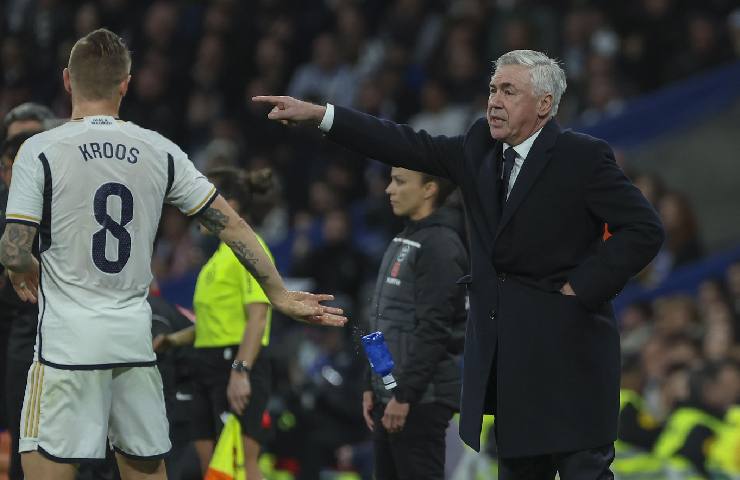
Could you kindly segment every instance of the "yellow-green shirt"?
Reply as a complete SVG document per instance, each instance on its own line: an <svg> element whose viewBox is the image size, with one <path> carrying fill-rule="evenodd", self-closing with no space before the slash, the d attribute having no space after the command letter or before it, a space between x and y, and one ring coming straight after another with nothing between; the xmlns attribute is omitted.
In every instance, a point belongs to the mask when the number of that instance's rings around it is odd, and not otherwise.
<svg viewBox="0 0 740 480"><path fill-rule="evenodd" d="M256 303L269 303L267 296L254 278L243 266L229 247L222 241L217 250L200 271L196 285L193 302L196 318L194 347L200 348L240 345L248 319L245 305ZM269 345L271 318L271 308L268 308L267 321L262 340L262 346ZM268 255L274 260L266 244L258 236L258 239Z"/></svg>

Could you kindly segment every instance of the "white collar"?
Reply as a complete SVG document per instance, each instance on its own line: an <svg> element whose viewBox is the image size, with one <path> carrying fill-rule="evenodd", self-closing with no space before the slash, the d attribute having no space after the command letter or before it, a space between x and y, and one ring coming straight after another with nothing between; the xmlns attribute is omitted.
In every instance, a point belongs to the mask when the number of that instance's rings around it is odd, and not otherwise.
<svg viewBox="0 0 740 480"><path fill-rule="evenodd" d="M525 160L533 144L543 128L540 128L523 142L513 147L519 158ZM508 148L512 146L507 143L504 143L503 152Z"/></svg>

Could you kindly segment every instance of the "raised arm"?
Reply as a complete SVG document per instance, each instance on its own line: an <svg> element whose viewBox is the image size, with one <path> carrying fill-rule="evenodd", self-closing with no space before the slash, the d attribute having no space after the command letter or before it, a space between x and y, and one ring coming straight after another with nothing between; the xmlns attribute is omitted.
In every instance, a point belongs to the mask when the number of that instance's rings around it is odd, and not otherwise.
<svg viewBox="0 0 740 480"><path fill-rule="evenodd" d="M463 136L451 137L433 136L422 130L418 132L407 125L401 125L350 109L341 107L316 105L286 96L256 96L251 100L274 105L267 118L286 124L307 123L321 128L331 140L349 149L392 166L398 166L446 178L458 184L463 164Z"/></svg>
<svg viewBox="0 0 740 480"><path fill-rule="evenodd" d="M263 248L251 228L230 206L222 196L218 195L208 208L200 214L198 218L202 225L216 235L231 248L239 260L258 282L274 307L283 313L297 320L331 326L343 326L346 320L341 309L321 305L320 302L332 300L334 296L291 291L286 289L276 268Z"/></svg>

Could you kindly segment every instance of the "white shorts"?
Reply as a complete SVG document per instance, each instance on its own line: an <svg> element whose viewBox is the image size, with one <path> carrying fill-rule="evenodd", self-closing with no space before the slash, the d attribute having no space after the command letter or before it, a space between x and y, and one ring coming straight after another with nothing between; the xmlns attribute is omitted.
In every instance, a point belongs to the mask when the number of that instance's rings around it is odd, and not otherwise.
<svg viewBox="0 0 740 480"><path fill-rule="evenodd" d="M57 369L34 361L28 374L20 427L19 452L37 451L58 462L76 463L84 460L105 458L108 439L113 448L123 455L138 459L154 459L163 457L171 448L161 377L156 366L146 367L125 367L100 370L75 370Z"/></svg>

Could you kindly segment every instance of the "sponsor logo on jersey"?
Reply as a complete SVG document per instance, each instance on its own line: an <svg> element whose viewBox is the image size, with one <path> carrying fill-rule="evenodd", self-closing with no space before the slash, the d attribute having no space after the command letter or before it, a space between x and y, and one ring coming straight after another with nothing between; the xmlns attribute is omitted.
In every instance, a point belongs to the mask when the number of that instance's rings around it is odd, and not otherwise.
<svg viewBox="0 0 740 480"><path fill-rule="evenodd" d="M90 124L95 125L112 125L113 123L109 118L103 117L95 117L90 120Z"/></svg>

